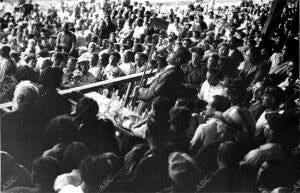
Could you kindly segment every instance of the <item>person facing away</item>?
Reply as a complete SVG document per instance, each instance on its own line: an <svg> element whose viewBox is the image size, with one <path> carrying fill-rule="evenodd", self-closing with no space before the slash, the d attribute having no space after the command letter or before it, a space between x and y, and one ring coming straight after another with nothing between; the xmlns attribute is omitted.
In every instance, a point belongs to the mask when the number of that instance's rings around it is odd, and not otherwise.
<svg viewBox="0 0 300 193"><path fill-rule="evenodd" d="M61 170L59 163L55 158L48 156L50 157L39 157L35 159L33 163L31 177L32 175L32 182L35 186L33 188L29 187L19 187L13 188L7 191L7 193L41 193L39 192L48 193L55 193L54 189L53 188L54 181L59 174L60 174Z"/></svg>
<svg viewBox="0 0 300 193"><path fill-rule="evenodd" d="M6 151L16 158L22 164L26 167L30 168L33 160L43 152L44 148L43 134L43 130L48 119L46 114L42 111L38 109L35 103L38 97L38 91L36 87L31 82L27 81L22 81L15 87L13 102L12 107L13 111L8 113L3 114L1 117L1 132L2 150Z"/></svg>

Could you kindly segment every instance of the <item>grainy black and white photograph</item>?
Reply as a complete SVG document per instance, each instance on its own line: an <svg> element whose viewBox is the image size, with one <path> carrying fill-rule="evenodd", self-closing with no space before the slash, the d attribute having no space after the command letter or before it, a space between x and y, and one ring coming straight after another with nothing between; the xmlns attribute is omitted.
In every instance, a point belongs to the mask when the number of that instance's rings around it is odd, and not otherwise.
<svg viewBox="0 0 300 193"><path fill-rule="evenodd" d="M300 193L300 129L299 26L299 0L0 0L0 162L1 192L6 193L219 193Z"/></svg>

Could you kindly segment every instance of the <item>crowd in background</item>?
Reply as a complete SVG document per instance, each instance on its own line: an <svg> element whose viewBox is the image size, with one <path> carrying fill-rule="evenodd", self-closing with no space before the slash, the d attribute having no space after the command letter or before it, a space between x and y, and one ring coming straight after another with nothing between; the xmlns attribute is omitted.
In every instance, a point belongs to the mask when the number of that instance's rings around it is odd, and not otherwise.
<svg viewBox="0 0 300 193"><path fill-rule="evenodd" d="M300 191L300 163L299 116L300 112L299 49L299 1L289 0L280 11L275 24L264 29L272 3L255 4L243 0L241 5L211 9L198 3L188 5L183 9L173 8L165 12L147 2L143 4L135 2L110 3L104 6L99 3L82 1L72 7L63 2L42 12L38 5L29 0L18 5L10 12L3 12L3 1L0 1L0 103L12 101L12 112L1 113L1 190L14 193L23 192L97 193L102 192L284 192ZM156 74L137 89L138 108L140 112L149 111L145 120L129 129L133 136L116 134L115 126L110 119L98 119L99 107L96 101L87 97L79 97L73 114L71 102L64 96L59 94L58 90L80 86L154 69ZM109 88L117 87L122 95L126 84L119 84Z"/></svg>

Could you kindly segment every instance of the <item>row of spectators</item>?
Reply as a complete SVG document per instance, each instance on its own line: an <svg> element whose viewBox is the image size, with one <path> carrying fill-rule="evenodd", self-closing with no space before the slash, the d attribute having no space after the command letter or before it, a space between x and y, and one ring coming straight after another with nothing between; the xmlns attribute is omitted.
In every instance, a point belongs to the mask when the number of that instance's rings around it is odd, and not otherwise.
<svg viewBox="0 0 300 193"><path fill-rule="evenodd" d="M0 37L2 44L0 50L0 102L13 101L13 112L1 113L1 191L14 192L82 192L86 193L105 192L288 192L297 191L299 176L300 147L299 140L299 33L299 7L295 1L288 1L280 14L280 18L269 34L261 33L271 7L271 3L259 4L243 3L242 6L220 8L216 10L208 10L197 4L190 4L186 10L171 9L166 16L149 5L116 3L102 7L98 4L81 2L72 9L62 2L58 8L49 8L45 13L29 1L8 13L4 13L0 19L1 26ZM98 119L99 105L92 99L83 96L77 103L75 113L71 115L71 105L65 96L58 94L58 90L141 72L156 69L156 75L141 88L137 89L138 106L141 113L150 109L147 119L130 129L134 136L116 135L114 125L109 119ZM160 17L169 21L168 26L156 25ZM126 85L112 85L122 90Z"/></svg>

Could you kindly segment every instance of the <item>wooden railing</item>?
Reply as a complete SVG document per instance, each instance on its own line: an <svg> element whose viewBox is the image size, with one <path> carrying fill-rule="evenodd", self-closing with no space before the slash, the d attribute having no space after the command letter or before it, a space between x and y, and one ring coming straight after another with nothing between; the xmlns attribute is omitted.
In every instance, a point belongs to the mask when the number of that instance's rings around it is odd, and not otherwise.
<svg viewBox="0 0 300 193"><path fill-rule="evenodd" d="M59 90L58 93L62 95L66 95L70 94L74 92L86 93L97 89L106 85L108 85L116 83L131 83L135 81L139 81L142 77L143 76L143 72L139 73L138 73L126 76L116 78L112 80L107 80L89 84L81 86L63 90ZM9 112L11 111L12 103L13 102L8 102L6 103L0 104L0 111ZM146 73L147 78L148 77L151 77L155 75L156 71L157 70L150 71L149 69ZM126 94L128 96L132 89L132 86L133 85L129 84ZM76 102L70 99L69 99L72 104L74 105L75 103Z"/></svg>

